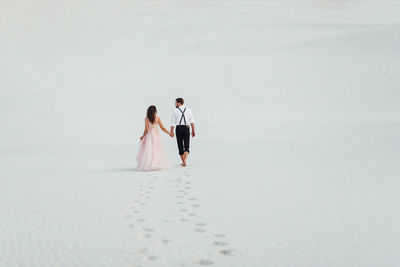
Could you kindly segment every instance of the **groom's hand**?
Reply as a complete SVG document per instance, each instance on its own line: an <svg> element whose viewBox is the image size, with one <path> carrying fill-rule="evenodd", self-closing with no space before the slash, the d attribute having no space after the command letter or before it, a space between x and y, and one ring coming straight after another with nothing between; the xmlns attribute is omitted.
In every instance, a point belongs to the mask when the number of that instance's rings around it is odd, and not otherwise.
<svg viewBox="0 0 400 267"><path fill-rule="evenodd" d="M195 137L196 133L195 135L195 131L192 131L192 137Z"/></svg>
<svg viewBox="0 0 400 267"><path fill-rule="evenodd" d="M170 136L173 137L174 137L174 133L172 132L170 132Z"/></svg>

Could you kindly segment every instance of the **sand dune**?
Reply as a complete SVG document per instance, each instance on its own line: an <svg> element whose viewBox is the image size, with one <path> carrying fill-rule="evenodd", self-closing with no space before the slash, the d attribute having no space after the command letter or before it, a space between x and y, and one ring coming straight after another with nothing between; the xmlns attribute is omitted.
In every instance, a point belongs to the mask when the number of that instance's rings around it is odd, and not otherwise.
<svg viewBox="0 0 400 267"><path fill-rule="evenodd" d="M4 1L0 4L0 41L2 63L0 67L0 119L3 123L0 135L0 266L297 266L398 266L400 262L398 217L399 199L399 142L400 94L398 90L400 65L398 4L394 1L100 1L72 1L57 3L45 0L36 3ZM156 104L165 125L169 125L174 97L183 96L195 115L198 136L193 140L189 168L180 168L174 139L163 135L163 141L175 168L160 172L136 172L135 158L147 105Z"/></svg>

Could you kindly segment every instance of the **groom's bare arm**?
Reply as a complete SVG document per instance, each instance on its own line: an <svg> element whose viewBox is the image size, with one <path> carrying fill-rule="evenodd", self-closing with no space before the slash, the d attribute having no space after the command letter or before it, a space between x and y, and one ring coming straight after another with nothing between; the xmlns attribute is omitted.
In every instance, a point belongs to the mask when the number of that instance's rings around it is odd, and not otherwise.
<svg viewBox="0 0 400 267"><path fill-rule="evenodd" d="M192 137L195 137L196 133L195 135L195 124L193 123L191 123L192 131Z"/></svg>

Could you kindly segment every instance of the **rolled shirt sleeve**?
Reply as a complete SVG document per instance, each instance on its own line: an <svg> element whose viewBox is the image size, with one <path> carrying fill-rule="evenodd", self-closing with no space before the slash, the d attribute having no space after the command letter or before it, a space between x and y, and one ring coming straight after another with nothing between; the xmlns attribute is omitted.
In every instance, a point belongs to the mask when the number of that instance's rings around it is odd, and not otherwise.
<svg viewBox="0 0 400 267"><path fill-rule="evenodd" d="M191 110L188 110L187 118L187 122L185 123L189 124L194 123L194 120L193 115Z"/></svg>
<svg viewBox="0 0 400 267"><path fill-rule="evenodd" d="M171 117L171 126L176 126L176 117L175 119L176 115L175 117L176 112L174 111L173 110Z"/></svg>

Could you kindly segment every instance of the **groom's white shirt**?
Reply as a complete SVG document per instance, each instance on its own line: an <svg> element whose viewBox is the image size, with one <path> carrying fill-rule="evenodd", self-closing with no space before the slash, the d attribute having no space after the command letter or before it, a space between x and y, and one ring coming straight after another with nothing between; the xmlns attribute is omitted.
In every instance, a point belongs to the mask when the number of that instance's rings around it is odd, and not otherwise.
<svg viewBox="0 0 400 267"><path fill-rule="evenodd" d="M181 125L185 125L185 121L183 117L180 125L179 123L181 119L182 115L181 111L177 108L172 112L172 117L171 126ZM190 109L185 107L185 106L181 105L183 106L178 107L183 111L186 109L186 110L184 114L186 119L186 125L191 125L189 124L194 123L193 115Z"/></svg>

